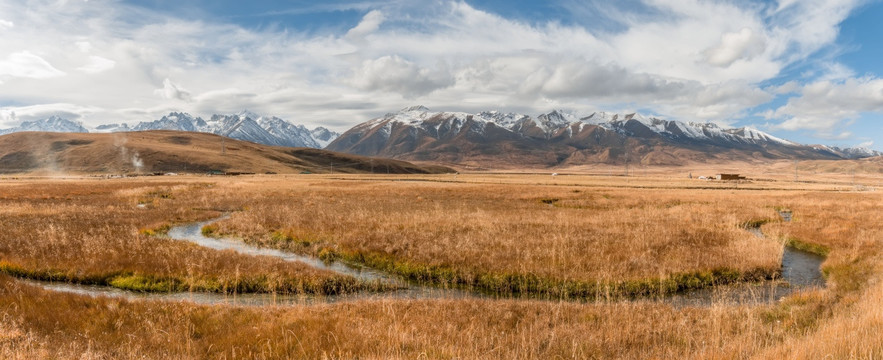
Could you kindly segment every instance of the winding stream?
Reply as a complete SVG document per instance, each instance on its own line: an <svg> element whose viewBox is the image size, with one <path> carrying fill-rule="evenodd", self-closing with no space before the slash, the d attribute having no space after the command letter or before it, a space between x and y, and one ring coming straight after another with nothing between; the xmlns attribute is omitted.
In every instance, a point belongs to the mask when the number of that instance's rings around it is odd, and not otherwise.
<svg viewBox="0 0 883 360"><path fill-rule="evenodd" d="M367 281L380 281L401 286L400 290L381 293L362 293L328 296L306 295L244 294L235 295L207 293L138 293L107 287L24 280L23 281L49 290L93 296L104 296L131 299L150 299L170 301L188 301L201 304L224 304L246 306L299 305L321 304L370 299L441 299L490 298L519 299L520 297L496 297L478 292L459 289L440 288L416 285L396 276L365 267L353 266L340 262L327 263L317 258L266 248L255 247L234 239L205 237L201 231L203 226L225 219L227 215L212 220L173 227L168 233L170 238L217 250L231 250L248 255L269 256L289 261L302 262L312 267L350 276ZM751 304L772 303L796 291L811 287L824 287L824 279L819 268L825 257L785 246L782 264L782 280L755 284L739 284L728 286L719 286L678 294L636 299L610 300L619 301L666 303L677 307L694 306L706 306L714 304ZM757 237L764 237L759 228L748 229ZM542 300L543 299L525 295L524 299ZM591 300L602 303L606 300Z"/></svg>

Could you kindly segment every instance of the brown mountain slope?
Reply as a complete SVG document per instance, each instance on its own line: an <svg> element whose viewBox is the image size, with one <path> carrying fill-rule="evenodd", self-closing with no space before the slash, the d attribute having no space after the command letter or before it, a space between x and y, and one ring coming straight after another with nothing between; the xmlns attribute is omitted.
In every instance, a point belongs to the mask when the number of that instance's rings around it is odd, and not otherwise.
<svg viewBox="0 0 883 360"><path fill-rule="evenodd" d="M800 172L823 173L852 174L854 173L861 174L883 174L883 156L846 160L819 160L801 161L796 164L789 162L777 164L777 167L785 170L782 171L793 171L795 165Z"/></svg>
<svg viewBox="0 0 883 360"><path fill-rule="evenodd" d="M533 118L524 115L487 112L476 114L449 112L433 112L423 107L412 107L356 125L327 146L328 150L368 156L380 156L411 161L428 161L494 168L555 168L591 165L613 165L628 164L679 166L704 163L767 163L771 161L792 159L807 160L837 160L851 157L832 148L801 145L783 140L751 128L725 129L713 124L698 124L664 120L629 114L625 116L602 114L596 119L591 116L581 119L556 111Z"/></svg>
<svg viewBox="0 0 883 360"><path fill-rule="evenodd" d="M103 134L71 133L23 132L0 136L0 173L64 172L69 173L141 173L164 172L207 172L211 171L265 173L299 173L305 171L320 173L337 172L348 173L441 173L454 171L440 166L422 166L403 161L366 157L306 148L291 148L270 146L235 140L211 134L203 133L168 131L145 131L138 132Z"/></svg>

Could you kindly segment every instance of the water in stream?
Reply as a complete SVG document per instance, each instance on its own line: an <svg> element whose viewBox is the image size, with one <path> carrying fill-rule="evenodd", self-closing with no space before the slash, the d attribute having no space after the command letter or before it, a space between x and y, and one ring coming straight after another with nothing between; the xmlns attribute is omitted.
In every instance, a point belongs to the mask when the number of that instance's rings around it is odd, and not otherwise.
<svg viewBox="0 0 883 360"><path fill-rule="evenodd" d="M493 296L461 289L447 289L416 285L395 276L364 267L352 266L340 262L326 263L316 258L272 249L256 247L231 239L205 237L201 231L203 226L223 218L174 227L168 231L170 238L194 243L204 247L219 250L230 250L251 255L276 257L284 260L301 262L313 267L352 276L358 279L370 281L382 281L400 286L402 290L380 293L362 293L331 296L298 295L248 294L231 295L206 293L171 293L165 294L137 293L106 287L32 281L27 282L50 290L96 296L106 296L133 299L153 299L171 301L189 301L202 304L224 304L248 306L289 305L303 305L372 299L426 299L495 298ZM800 289L824 286L824 279L819 269L824 257L789 247L784 247L782 281L774 281L757 284L741 284L709 288L678 294L632 300L611 300L617 301L652 302L670 304L677 307L692 306L707 306L713 304L754 304L774 302ZM757 236L764 237L759 229L749 229ZM535 297L524 297L524 299L543 300Z"/></svg>

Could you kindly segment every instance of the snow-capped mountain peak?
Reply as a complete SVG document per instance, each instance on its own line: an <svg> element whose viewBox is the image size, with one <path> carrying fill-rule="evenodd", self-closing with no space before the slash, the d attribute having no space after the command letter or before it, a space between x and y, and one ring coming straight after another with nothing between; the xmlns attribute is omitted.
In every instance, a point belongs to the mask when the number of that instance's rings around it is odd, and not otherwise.
<svg viewBox="0 0 883 360"><path fill-rule="evenodd" d="M757 141L761 141L774 142L779 143L785 145L797 145L796 143L783 139L776 137L772 135L756 129L751 127L746 126L741 128L725 130L727 132L731 134L737 135L745 139Z"/></svg>
<svg viewBox="0 0 883 360"><path fill-rule="evenodd" d="M171 112L157 120L141 122L131 127L126 124L106 124L95 127L92 132L103 133L135 131L166 130L210 133L262 144L292 147L300 147L323 148L337 138L340 134L321 127L311 130L302 125L295 125L275 116L271 117L261 116L246 109L236 114L223 115L215 114L208 120L183 112ZM0 135L16 132L27 131L60 132L91 132L80 124L57 116L52 116L45 119L23 122L17 127L0 130Z"/></svg>
<svg viewBox="0 0 883 360"><path fill-rule="evenodd" d="M236 114L240 119L242 119L249 118L256 121L262 117L262 116L247 109L245 109Z"/></svg>
<svg viewBox="0 0 883 360"><path fill-rule="evenodd" d="M710 122L683 122L637 113L622 114L597 112L583 116L559 110L548 112L535 117L494 111L486 111L473 114L454 112L433 112L423 106L414 106L356 125L326 147L330 150L369 156L385 156L404 159L431 160L468 163L490 161L519 166L527 164L542 164L546 166L558 166L598 162L613 164L640 160L649 164L677 165L706 160L733 160L756 161L760 159L836 159L871 156L876 153L857 149L813 148L776 137L752 127L730 128Z"/></svg>
<svg viewBox="0 0 883 360"><path fill-rule="evenodd" d="M317 141L313 136L310 130L302 125L295 125L275 116L270 117L262 116L248 110L244 110L238 113L225 115L219 114L213 115L207 120L185 113L173 112L155 121L140 123L132 129L136 131L147 130L165 130L188 131L211 133L237 139L270 145L294 147L306 147L319 148L336 138L335 133L331 132L328 136L330 140Z"/></svg>
<svg viewBox="0 0 883 360"><path fill-rule="evenodd" d="M820 145L815 145L814 148L820 151L824 151L836 154L842 157L851 159L871 157L883 156L883 152L877 151L864 146L844 147Z"/></svg>
<svg viewBox="0 0 883 360"><path fill-rule="evenodd" d="M103 124L96 127L90 132L101 133L108 133L125 132L132 131L128 124L124 123L114 123L112 124Z"/></svg>
<svg viewBox="0 0 883 360"><path fill-rule="evenodd" d="M496 111L485 111L473 116L473 119L476 119L480 121L493 123L498 126L507 129L511 129L518 124L531 117L522 114L512 113L504 113Z"/></svg>
<svg viewBox="0 0 883 360"><path fill-rule="evenodd" d="M421 113L431 112L432 111L428 108L422 105L416 105L418 106L413 106L405 108L399 111L399 113L410 113L414 112Z"/></svg>
<svg viewBox="0 0 883 360"><path fill-rule="evenodd" d="M481 132L490 123L514 133L520 133L530 128L537 128L529 135L548 138L560 130L576 125L577 132L581 131L588 125L593 125L628 136L659 136L667 138L706 142L721 141L731 143L748 144L775 143L788 146L795 146L796 144L750 127L726 129L710 122L700 123L666 120L637 113L620 114L603 112L596 112L581 117L563 110L556 110L533 117L519 114L488 111L472 114L456 112L433 112L423 106L411 106L361 124L356 128L373 128L379 125L383 125L382 133L390 133L393 123L399 123L428 131L441 137L440 129L451 129L461 131L468 120L477 123L478 127L468 127L472 131ZM574 136L574 129L569 129L566 134ZM446 126L442 126L438 121L451 122ZM543 134L538 135L536 130Z"/></svg>
<svg viewBox="0 0 883 360"><path fill-rule="evenodd" d="M89 131L79 123L54 115L47 118L38 120L22 122L19 126L12 128L0 130L0 135L16 132L32 131L51 132L67 132L84 133Z"/></svg>
<svg viewBox="0 0 883 360"><path fill-rule="evenodd" d="M571 124L579 122L579 118L571 113L560 110L555 110L549 113L540 115L534 120L535 124L546 132L565 127Z"/></svg>
<svg viewBox="0 0 883 360"><path fill-rule="evenodd" d="M320 148L324 148L338 137L340 136L340 133L335 132L321 126L309 131L314 141L318 144Z"/></svg>

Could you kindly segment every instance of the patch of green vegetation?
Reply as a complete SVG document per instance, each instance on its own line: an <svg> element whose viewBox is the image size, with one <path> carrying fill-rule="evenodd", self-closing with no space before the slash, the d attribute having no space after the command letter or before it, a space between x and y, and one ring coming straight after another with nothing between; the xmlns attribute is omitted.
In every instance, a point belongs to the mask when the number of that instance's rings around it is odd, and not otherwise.
<svg viewBox="0 0 883 360"><path fill-rule="evenodd" d="M148 236L166 236L171 228L171 224L164 224L160 226L153 228L144 228L139 230L140 234Z"/></svg>
<svg viewBox="0 0 883 360"><path fill-rule="evenodd" d="M181 288L181 281L171 278L159 278L150 276L135 274L127 274L125 275L119 275L111 278L107 281L107 285L120 289L138 292L170 292L175 291Z"/></svg>
<svg viewBox="0 0 883 360"><path fill-rule="evenodd" d="M211 224L209 224L202 227L201 230L202 235L206 237L211 237L217 234L219 229L217 225Z"/></svg>
<svg viewBox="0 0 883 360"><path fill-rule="evenodd" d="M271 244L269 244L270 247L286 249L290 249L295 244L301 247L308 247L315 243L319 242L318 236L313 233L304 231L299 231L292 229L287 229L285 230L278 230L271 233L270 238Z"/></svg>
<svg viewBox="0 0 883 360"><path fill-rule="evenodd" d="M19 265L5 261L0 261L0 272L4 273L11 276L22 278L27 278L46 281L68 281L71 277L65 272L54 270L37 270L27 269Z"/></svg>
<svg viewBox="0 0 883 360"><path fill-rule="evenodd" d="M220 293L267 293L333 295L363 291L379 292L396 289L395 286L376 281L360 281L347 276L284 278L272 275L262 275L239 277L184 278L184 277L148 275L125 271L120 271L96 274L78 274L68 271L49 269L31 269L6 261L0 261L0 272L14 277L43 281L62 282L75 284L105 286L136 292L153 293L184 291Z"/></svg>
<svg viewBox="0 0 883 360"><path fill-rule="evenodd" d="M830 252L829 248L823 245L807 242L798 239L793 237L788 237L786 240L786 245L794 248L800 250L822 256L827 257Z"/></svg>
<svg viewBox="0 0 883 360"><path fill-rule="evenodd" d="M778 274L778 270L768 269L757 269L744 273L733 269L723 268L672 275L662 279L639 279L616 282L608 282L565 280L542 277L534 274L514 273L493 273L475 274L457 269L450 266L421 264L397 259L390 255L376 253L355 251L340 251L329 248L322 248L319 252L319 257L326 262L338 260L349 263L358 264L401 276L411 281L441 287L459 287L471 289L491 294L541 296L552 298L596 298L601 296L624 297L637 297L670 294L714 286L746 281L757 281L771 279Z"/></svg>
<svg viewBox="0 0 883 360"><path fill-rule="evenodd" d="M766 218L768 219L755 219L746 221L740 224L740 227L747 229L758 228L767 223L774 221L771 219Z"/></svg>

